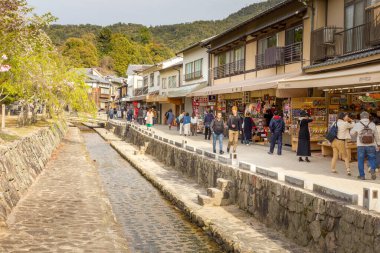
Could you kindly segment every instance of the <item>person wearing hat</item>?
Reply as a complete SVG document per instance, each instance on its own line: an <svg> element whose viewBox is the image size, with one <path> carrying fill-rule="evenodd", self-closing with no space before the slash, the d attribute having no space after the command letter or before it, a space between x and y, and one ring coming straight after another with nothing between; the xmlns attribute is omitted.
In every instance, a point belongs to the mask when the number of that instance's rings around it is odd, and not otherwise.
<svg viewBox="0 0 380 253"><path fill-rule="evenodd" d="M305 162L310 162L309 158L307 157L311 156L310 140L309 123L313 121L306 112L307 111L302 111L300 112L299 125L298 143L297 152L297 156L299 156L299 162L303 162L304 161L302 157L305 157Z"/></svg>
<svg viewBox="0 0 380 253"><path fill-rule="evenodd" d="M229 136L229 140L227 148L227 152L229 153L230 151L230 147L233 146L233 152L236 153L236 150L238 142L239 133L241 133L242 129L241 124L241 120L237 113L237 108L238 107L234 106L232 108L232 116L231 114L227 122Z"/></svg>
<svg viewBox="0 0 380 253"><path fill-rule="evenodd" d="M360 121L356 123L354 127L350 130L350 135L357 138L357 144L358 164L359 174L358 179L365 180L365 176L364 167L365 158L367 158L371 171L371 176L372 180L376 180L376 147L380 145L380 141L379 134L374 123L369 120L369 113L364 111L360 115Z"/></svg>

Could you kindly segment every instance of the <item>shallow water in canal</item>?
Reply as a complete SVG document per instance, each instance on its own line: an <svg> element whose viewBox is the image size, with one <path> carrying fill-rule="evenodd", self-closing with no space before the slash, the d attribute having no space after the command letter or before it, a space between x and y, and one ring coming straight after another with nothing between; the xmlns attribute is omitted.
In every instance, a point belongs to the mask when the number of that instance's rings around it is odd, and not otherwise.
<svg viewBox="0 0 380 253"><path fill-rule="evenodd" d="M84 131L82 133L91 159L96 161L97 167L105 190L109 198L114 213L118 222L122 227L125 236L128 242L131 252L171 252L175 253L184 252L223 252L221 248L207 235L199 228L193 224L179 211L168 201L163 197L157 189L153 186L142 176L107 143L95 132Z"/></svg>

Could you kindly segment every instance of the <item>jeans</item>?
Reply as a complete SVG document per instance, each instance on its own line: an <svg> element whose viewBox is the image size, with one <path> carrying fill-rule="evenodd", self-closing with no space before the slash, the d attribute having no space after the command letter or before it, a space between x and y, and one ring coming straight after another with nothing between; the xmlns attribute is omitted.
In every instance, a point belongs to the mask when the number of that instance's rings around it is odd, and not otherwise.
<svg viewBox="0 0 380 253"><path fill-rule="evenodd" d="M209 126L205 126L205 139L210 139L211 135L211 130Z"/></svg>
<svg viewBox="0 0 380 253"><path fill-rule="evenodd" d="M282 154L282 133L273 133L271 137L270 148L270 153L273 153L274 151L275 145L277 140L277 154L280 155Z"/></svg>
<svg viewBox="0 0 380 253"><path fill-rule="evenodd" d="M219 142L219 150L222 151L223 149L223 137L224 137L223 133L219 134L213 133L213 151L216 152L216 143L218 138Z"/></svg>
<svg viewBox="0 0 380 253"><path fill-rule="evenodd" d="M364 177L365 176L364 167L364 162L365 158L367 158L369 165L372 171L374 171L376 168L376 147L374 146L358 146L357 150L358 158L358 167L360 176Z"/></svg>

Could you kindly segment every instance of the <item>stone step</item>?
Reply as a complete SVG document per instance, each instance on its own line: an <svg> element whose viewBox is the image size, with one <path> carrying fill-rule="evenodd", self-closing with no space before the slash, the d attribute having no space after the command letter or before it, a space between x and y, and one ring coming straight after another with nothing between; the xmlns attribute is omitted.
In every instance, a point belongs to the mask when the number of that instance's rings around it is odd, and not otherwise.
<svg viewBox="0 0 380 253"><path fill-rule="evenodd" d="M222 191L223 191L227 188L232 186L232 182L229 180L224 179L222 178L218 178L217 181L217 188Z"/></svg>
<svg viewBox="0 0 380 253"><path fill-rule="evenodd" d="M210 198L222 199L224 194L222 191L216 188L208 188L207 191L207 196L212 197Z"/></svg>
<svg viewBox="0 0 380 253"><path fill-rule="evenodd" d="M198 195L198 203L202 206L213 206L214 204L214 199L208 196L204 195Z"/></svg>

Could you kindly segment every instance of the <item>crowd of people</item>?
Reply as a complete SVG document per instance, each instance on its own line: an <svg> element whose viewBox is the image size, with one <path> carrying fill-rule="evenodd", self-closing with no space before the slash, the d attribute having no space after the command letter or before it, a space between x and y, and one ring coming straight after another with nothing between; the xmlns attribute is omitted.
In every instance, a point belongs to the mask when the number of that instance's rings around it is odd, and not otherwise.
<svg viewBox="0 0 380 253"><path fill-rule="evenodd" d="M336 169L337 161L339 157L343 159L345 163L346 174L351 177L351 171L349 158L346 146L348 141L355 139L357 146L357 155L359 174L358 179L365 180L365 160L367 160L370 174L372 179L376 179L376 169L380 167L380 119L375 115L371 115L365 111L360 114L360 119L353 120L348 113L340 112L337 120L330 129L326 137L330 141L333 152L333 156L331 162L331 173L339 173ZM215 114L210 110L206 112L203 118L205 140L212 140L213 153L217 153L217 141L218 143L218 154L224 154L223 145L223 140L226 135L228 138L228 143L226 149L227 153L231 152L236 153L238 144L240 138L242 144L249 145L256 127L249 111L242 118L238 113L238 108L234 106L231 113L225 122L220 111ZM165 123L171 131L173 126L176 126L178 131L181 136L197 136L198 132L199 116L195 113L182 112L177 117L170 108L165 114ZM313 120L305 111L301 111L298 121L298 142L296 154L299 162L305 162L310 163L311 151L309 125ZM266 118L267 124L271 133L270 140L269 155L273 155L277 144L277 155L282 155L282 148L283 144L282 140L285 129L285 123L279 111L274 111L271 116ZM128 121L136 120L140 125L145 125L149 128L157 123L157 111L153 108L140 109L137 115L134 115L134 110L130 108L126 112L126 117ZM112 109L108 113L111 120L115 113Z"/></svg>

